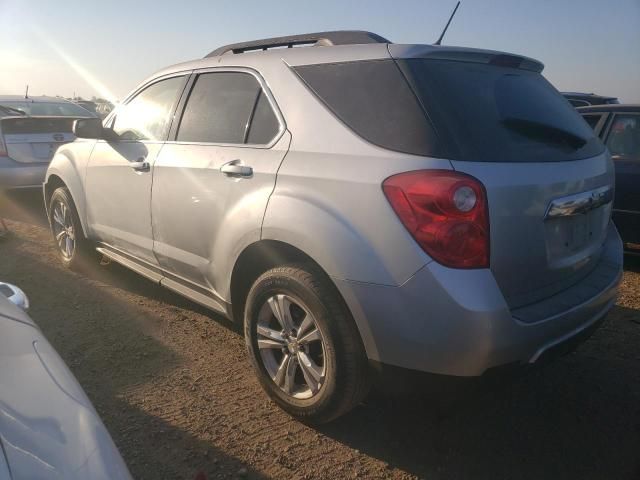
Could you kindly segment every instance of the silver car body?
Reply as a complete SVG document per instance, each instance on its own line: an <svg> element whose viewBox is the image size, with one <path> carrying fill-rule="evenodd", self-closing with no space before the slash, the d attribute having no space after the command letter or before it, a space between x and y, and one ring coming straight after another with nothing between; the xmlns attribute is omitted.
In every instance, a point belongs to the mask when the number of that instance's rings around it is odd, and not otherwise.
<svg viewBox="0 0 640 480"><path fill-rule="evenodd" d="M230 54L179 64L149 77L129 98L157 79L210 71L245 71L259 79L281 123L278 134L266 145L197 144L170 140L159 142L112 142L80 139L59 149L47 172L46 196L63 183L72 193L86 236L99 242L99 251L144 275L203 304L232 316L233 286L239 263L258 245L295 250L310 258L328 274L342 295L357 324L369 359L391 365L447 375L475 376L501 364L534 362L547 350L588 328L607 313L614 301L622 263L620 238L610 220L610 201L589 210L586 219L595 234L578 249L566 254L560 245L575 216L548 217L550 204L571 207L573 197L613 188L613 166L607 153L571 162L511 163L459 161L394 152L369 143L341 122L302 82L292 67L345 61L497 54L489 51L420 45L374 44L281 49L254 53ZM465 270L442 266L423 251L397 218L381 189L383 181L394 174L420 169L454 170L472 175L484 184L489 200L491 239L491 268ZM220 171L231 160L254 169L250 177L228 176ZM137 169L142 156L149 165L147 172ZM117 110L104 121L108 127Z"/></svg>
<svg viewBox="0 0 640 480"><path fill-rule="evenodd" d="M0 293L0 479L58 479L62 480L99 479L131 479L128 470L104 425L73 375L30 317Z"/></svg>

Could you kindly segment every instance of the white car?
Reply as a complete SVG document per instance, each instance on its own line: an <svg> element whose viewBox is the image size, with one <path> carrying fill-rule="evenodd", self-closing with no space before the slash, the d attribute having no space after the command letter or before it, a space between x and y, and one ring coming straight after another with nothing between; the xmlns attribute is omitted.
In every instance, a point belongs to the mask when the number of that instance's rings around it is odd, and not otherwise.
<svg viewBox="0 0 640 480"><path fill-rule="evenodd" d="M108 432L76 379L33 321L24 311L28 306L28 299L19 288L0 282L0 480L18 479L111 480L132 478Z"/></svg>

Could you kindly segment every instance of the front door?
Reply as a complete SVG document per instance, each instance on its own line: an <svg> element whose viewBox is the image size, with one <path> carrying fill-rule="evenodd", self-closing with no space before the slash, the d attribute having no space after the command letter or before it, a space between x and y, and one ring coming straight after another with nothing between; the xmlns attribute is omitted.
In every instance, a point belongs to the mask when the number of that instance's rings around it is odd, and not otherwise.
<svg viewBox="0 0 640 480"><path fill-rule="evenodd" d="M92 237L148 263L157 265L152 246L153 242L150 210L152 177L154 164L166 138L177 102L185 83L185 76L176 76L153 83L146 87L118 110L109 122L114 132L113 139L98 141L88 164L85 183L87 200L87 223Z"/></svg>
<svg viewBox="0 0 640 480"><path fill-rule="evenodd" d="M640 249L640 113L621 113L615 115L607 135L606 144L610 151L614 162L616 174L616 183L613 218L626 247L632 249Z"/></svg>
<svg viewBox="0 0 640 480"><path fill-rule="evenodd" d="M238 254L243 245L259 239L261 224L268 199L275 185L277 170L288 149L290 135L284 132L284 125L272 99L258 77L249 71L237 70L206 72L198 74L189 94L174 140L167 142L156 161L153 180L152 211L154 238L154 252L165 272L167 286L170 281L175 289L177 282L205 293L218 293L216 261Z"/></svg>

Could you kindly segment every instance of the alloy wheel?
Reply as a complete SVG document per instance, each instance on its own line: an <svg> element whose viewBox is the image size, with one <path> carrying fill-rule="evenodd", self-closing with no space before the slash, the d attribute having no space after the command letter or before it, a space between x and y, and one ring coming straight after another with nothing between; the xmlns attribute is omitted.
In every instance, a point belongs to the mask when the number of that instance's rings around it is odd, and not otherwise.
<svg viewBox="0 0 640 480"><path fill-rule="evenodd" d="M60 251L65 258L70 259L73 255L75 248L75 235L74 228L71 217L71 213L67 205L62 201L58 201L53 208L52 225L55 239Z"/></svg>
<svg viewBox="0 0 640 480"><path fill-rule="evenodd" d="M307 399L317 395L326 379L326 352L325 341L314 317L301 301L285 294L277 294L272 296L264 303L259 312L257 326L257 343L264 367L275 384L288 395L298 399Z"/></svg>

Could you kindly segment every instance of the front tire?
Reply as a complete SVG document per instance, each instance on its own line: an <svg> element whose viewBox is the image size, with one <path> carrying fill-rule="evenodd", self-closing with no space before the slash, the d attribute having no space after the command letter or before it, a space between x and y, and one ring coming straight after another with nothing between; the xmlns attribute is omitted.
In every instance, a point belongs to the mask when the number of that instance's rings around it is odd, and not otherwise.
<svg viewBox="0 0 640 480"><path fill-rule="evenodd" d="M94 255L94 251L90 243L84 235L77 211L69 190L65 187L59 187L53 193L50 199L48 208L49 218L48 218L57 253L64 266L73 270L80 270L86 263Z"/></svg>
<svg viewBox="0 0 640 480"><path fill-rule="evenodd" d="M248 295L244 318L245 337L249 354L260 383L267 393L280 407L293 416L305 422L318 424L330 421L347 412L363 400L369 389L368 363L362 342L351 314L334 286L327 277L314 266L305 264L278 267L265 272L254 283Z"/></svg>

